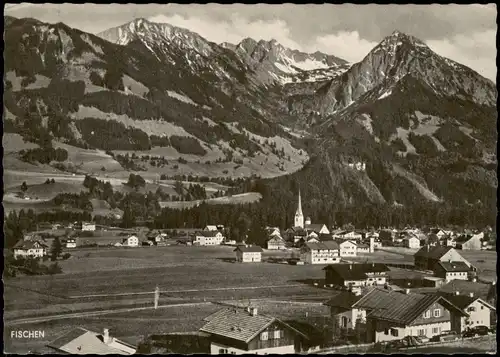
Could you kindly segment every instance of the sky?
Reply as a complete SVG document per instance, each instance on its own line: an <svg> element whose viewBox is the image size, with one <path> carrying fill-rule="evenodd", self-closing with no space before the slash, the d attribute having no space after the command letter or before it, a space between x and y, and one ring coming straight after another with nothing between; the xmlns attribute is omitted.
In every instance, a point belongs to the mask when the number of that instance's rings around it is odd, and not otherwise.
<svg viewBox="0 0 500 357"><path fill-rule="evenodd" d="M206 5L156 4L141 5L137 4L35 4L5 4L5 14L16 17L31 17L47 23L63 22L71 27L96 34L109 28L119 26L137 18L143 18L156 22L165 22L175 26L186 28L216 43L227 42L236 44L246 37L268 40L275 39L284 46L306 52L320 51L340 57L350 62L360 61L376 44L396 30L419 38L438 54L468 66L489 79L496 81L496 4L481 5L477 4L465 5L360 5L346 4L300 5L286 4L274 5L266 4L246 5L240 4L224 5L211 3Z"/></svg>

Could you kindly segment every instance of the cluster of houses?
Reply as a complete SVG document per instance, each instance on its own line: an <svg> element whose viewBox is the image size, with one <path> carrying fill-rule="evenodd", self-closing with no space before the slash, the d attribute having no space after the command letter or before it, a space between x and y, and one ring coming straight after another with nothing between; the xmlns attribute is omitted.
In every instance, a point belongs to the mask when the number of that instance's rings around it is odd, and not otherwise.
<svg viewBox="0 0 500 357"><path fill-rule="evenodd" d="M479 283L472 279L463 279L462 275L450 275L445 278L445 285L427 290L411 289L391 284L390 269L385 263L333 263L325 268L325 285L334 288L330 290L331 297L322 304L329 308L329 325L333 340L348 341L352 343L382 343L410 338L420 338L421 341L452 332L459 336L470 328L481 326L489 328L496 323L496 283ZM278 354L315 353L323 346L322 332L302 321L285 320L259 312L258 308L250 304L246 307L226 306L203 319L203 325L196 333L196 339L206 339L207 354ZM48 345L57 351L69 353L87 352L94 353L109 351L108 353L129 354L135 352L134 346L120 340L111 338L107 329L101 334L78 328ZM464 263L468 268L467 274L474 269L453 247L425 247L415 254L414 261L417 268L439 272L454 264ZM260 256L252 254L260 252L254 247L240 246L235 249L242 259L259 260ZM80 346L81 350L75 350L75 346Z"/></svg>

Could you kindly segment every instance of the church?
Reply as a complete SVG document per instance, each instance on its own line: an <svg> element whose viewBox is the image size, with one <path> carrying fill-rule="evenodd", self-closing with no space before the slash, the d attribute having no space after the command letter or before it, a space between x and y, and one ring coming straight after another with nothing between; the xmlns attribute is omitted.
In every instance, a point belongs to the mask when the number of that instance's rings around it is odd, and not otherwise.
<svg viewBox="0 0 500 357"><path fill-rule="evenodd" d="M312 224L310 216L304 220L304 215L302 209L301 197L301 193L299 189L298 200L298 204L296 212L294 218L294 226L286 231L287 235L289 241L293 241L293 243L298 243L301 239L305 242L318 242L322 240L327 236L331 240L330 232L325 224Z"/></svg>

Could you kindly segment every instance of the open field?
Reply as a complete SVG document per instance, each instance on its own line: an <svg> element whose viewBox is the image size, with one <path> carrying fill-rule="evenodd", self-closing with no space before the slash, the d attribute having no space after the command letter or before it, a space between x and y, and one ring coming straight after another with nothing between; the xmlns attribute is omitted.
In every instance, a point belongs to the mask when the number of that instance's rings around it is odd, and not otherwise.
<svg viewBox="0 0 500 357"><path fill-rule="evenodd" d="M185 209L197 206L202 203L205 203L213 205L216 204L243 204L252 203L258 201L262 198L261 194L256 192L247 192L249 193L238 194L230 196L213 198L204 200L184 201L175 202L171 201L168 202L164 201L159 203L162 208L166 207L176 209Z"/></svg>

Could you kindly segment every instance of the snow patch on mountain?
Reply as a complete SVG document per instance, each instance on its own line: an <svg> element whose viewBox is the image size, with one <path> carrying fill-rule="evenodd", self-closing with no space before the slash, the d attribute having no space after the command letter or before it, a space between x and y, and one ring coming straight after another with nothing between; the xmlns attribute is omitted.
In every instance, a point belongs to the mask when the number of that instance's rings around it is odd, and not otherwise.
<svg viewBox="0 0 500 357"><path fill-rule="evenodd" d="M166 92L170 97L174 98L182 102L196 106L198 106L198 104L196 103L188 97L182 94L180 94L174 91L170 91L170 90Z"/></svg>
<svg viewBox="0 0 500 357"><path fill-rule="evenodd" d="M390 90L388 90L378 97L378 100L385 98L391 95L392 93L392 91Z"/></svg>

